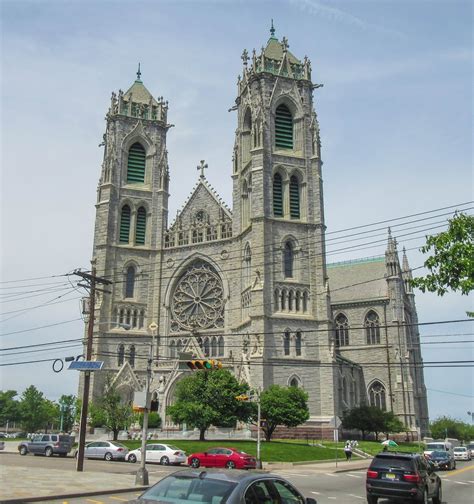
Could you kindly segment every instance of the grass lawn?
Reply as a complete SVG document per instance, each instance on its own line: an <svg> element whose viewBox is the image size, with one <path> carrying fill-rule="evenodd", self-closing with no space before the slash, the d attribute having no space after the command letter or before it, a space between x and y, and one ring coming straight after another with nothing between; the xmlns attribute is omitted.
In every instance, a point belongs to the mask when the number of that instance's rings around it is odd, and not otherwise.
<svg viewBox="0 0 474 504"><path fill-rule="evenodd" d="M335 447L329 447L322 448L317 446L310 446L306 444L295 443L278 440L269 442L261 442L261 457L264 462L296 462L326 460L334 459L335 455ZM231 441L233 440L219 441L173 440L163 440L159 441L149 441L148 443L161 443L173 445L185 451L187 455L197 452L202 452L211 447L229 447L238 449L252 455L256 456L257 445L255 441ZM130 449L134 449L141 446L141 441L119 441ZM339 452L338 457L344 456L342 452ZM341 450L343 446L341 443Z"/></svg>

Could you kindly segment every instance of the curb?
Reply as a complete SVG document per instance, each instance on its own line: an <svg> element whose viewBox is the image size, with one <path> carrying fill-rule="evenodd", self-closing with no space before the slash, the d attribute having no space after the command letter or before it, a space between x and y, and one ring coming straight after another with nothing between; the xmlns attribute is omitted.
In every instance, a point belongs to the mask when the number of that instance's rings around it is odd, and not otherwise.
<svg viewBox="0 0 474 504"><path fill-rule="evenodd" d="M79 492L64 494L46 495L38 497L27 497L8 499L0 501L1 504L20 504L30 502L41 502L46 500L67 499L85 497L89 496L104 495L112 493L125 493L137 490L141 491L145 490L149 488L149 486L136 486L131 488L125 488L106 490L83 492Z"/></svg>

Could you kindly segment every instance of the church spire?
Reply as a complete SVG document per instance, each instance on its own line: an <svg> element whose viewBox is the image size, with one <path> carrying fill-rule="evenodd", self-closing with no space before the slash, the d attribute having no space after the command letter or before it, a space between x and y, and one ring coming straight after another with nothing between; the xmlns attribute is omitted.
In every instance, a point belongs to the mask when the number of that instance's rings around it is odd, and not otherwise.
<svg viewBox="0 0 474 504"><path fill-rule="evenodd" d="M390 227L388 229L388 235L387 248L385 253L386 261L385 259L387 271L389 276L397 276L399 271L399 265L397 249L397 244L396 239L393 238Z"/></svg>
<svg viewBox="0 0 474 504"><path fill-rule="evenodd" d="M272 39L276 39L275 34L275 30L273 22L273 19L271 19L271 26L270 31L271 37Z"/></svg>

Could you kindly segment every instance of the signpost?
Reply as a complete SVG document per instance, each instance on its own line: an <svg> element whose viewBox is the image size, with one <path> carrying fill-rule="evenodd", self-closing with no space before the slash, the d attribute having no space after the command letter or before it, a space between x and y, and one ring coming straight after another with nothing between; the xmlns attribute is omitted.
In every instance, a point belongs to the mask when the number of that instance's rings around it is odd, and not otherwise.
<svg viewBox="0 0 474 504"><path fill-rule="evenodd" d="M336 469L338 466L338 447L337 445L339 441L339 427L340 427L342 423L339 417L335 416L333 416L330 421L329 424L333 429L334 440L335 444L335 461Z"/></svg>

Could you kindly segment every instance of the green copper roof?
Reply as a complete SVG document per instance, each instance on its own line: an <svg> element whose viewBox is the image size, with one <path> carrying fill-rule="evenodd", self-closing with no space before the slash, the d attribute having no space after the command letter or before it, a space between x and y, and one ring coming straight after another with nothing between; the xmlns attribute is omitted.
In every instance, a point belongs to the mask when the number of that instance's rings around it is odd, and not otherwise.
<svg viewBox="0 0 474 504"><path fill-rule="evenodd" d="M151 100L154 105L158 105L156 101L151 94L144 85L141 80L137 79L124 95L124 100L129 100L130 94L132 94L132 98L133 102L138 103L149 104Z"/></svg>
<svg viewBox="0 0 474 504"><path fill-rule="evenodd" d="M264 51L265 57L276 60L283 60L283 47L282 43L272 36L270 38ZM293 64L302 64L290 51L287 51L288 61Z"/></svg>

